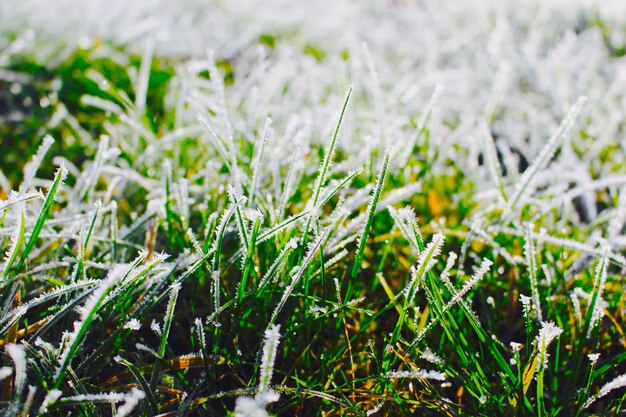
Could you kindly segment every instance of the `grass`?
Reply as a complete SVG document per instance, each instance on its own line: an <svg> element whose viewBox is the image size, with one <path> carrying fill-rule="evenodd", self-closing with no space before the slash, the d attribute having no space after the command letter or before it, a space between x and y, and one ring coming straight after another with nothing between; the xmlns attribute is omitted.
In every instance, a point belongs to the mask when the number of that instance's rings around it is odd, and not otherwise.
<svg viewBox="0 0 626 417"><path fill-rule="evenodd" d="M573 5L582 23L561 12L565 6L531 4L535 14L485 2L471 25L445 6L436 14L425 4L333 7L336 15L318 14L314 4L282 15L271 1L267 8L233 9L228 5L215 6L216 15L227 11L210 36L249 26L240 44L199 55L188 49L176 55L150 28L145 42L123 41L106 31L82 46L59 28L40 26L32 41L9 20L0 33L0 90L0 118L0 140L9 144L0 156L0 352L1 413L5 415L153 416L352 415L583 416L623 414L625 394L624 291L626 199L622 137L623 98L619 32L626 26L604 9ZM200 16L187 27L174 19L160 22L179 36L207 36ZM419 52L401 30L406 23L423 22L423 44L439 47ZM333 25L353 15L379 20L380 32L372 39L365 23ZM34 19L25 5L10 10L16 22ZM138 3L115 26L139 17L148 3ZM245 19L252 10L258 10L257 27ZM488 52L470 43L491 40ZM337 35L345 30L368 43ZM508 39L514 44L511 52L498 47ZM459 28L448 39L450 24Z"/></svg>

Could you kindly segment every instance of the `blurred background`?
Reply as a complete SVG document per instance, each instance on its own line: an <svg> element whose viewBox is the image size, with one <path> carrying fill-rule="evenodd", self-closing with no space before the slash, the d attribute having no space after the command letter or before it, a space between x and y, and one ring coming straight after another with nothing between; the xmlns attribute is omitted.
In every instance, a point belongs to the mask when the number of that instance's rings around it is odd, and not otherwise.
<svg viewBox="0 0 626 417"><path fill-rule="evenodd" d="M186 63L214 57L228 84L240 87L232 102L244 97L255 77L262 77L258 87L260 96L246 108L256 111L260 119L288 101L319 118L338 107L331 97L326 113L323 106L331 92L344 91L348 83L355 83L369 106L365 119L382 118L390 136L396 127L413 123L406 116L421 113L439 83L445 88L432 124L445 130L446 140L462 143L470 141L467 126L473 126L475 117L489 111L494 136L505 136L509 145L531 158L579 95L589 96L587 134L594 137L596 149L623 148L623 110L626 106L626 2L618 0L539 1L506 2L491 0L460 2L452 0L394 1L283 1L117 0L74 1L2 0L0 4L0 141L3 147L1 171L13 182L27 155L32 155L45 132L58 138L53 152L66 155L78 165L95 147L92 139L102 133L103 111L81 101L81 97L103 95L88 72L94 69L133 100L142 59L151 58L147 108L157 134L166 100L165 87ZM276 126L281 126L281 114L272 114Z"/></svg>

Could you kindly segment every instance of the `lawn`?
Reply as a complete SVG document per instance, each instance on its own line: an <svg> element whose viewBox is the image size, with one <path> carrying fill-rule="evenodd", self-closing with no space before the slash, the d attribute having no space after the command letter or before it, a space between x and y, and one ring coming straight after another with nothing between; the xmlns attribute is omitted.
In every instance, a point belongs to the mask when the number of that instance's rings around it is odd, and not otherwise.
<svg viewBox="0 0 626 417"><path fill-rule="evenodd" d="M5 416L441 416L623 416L626 397L625 275L626 267L626 4L621 1L413 1L161 0L121 1L0 2L0 412Z"/></svg>

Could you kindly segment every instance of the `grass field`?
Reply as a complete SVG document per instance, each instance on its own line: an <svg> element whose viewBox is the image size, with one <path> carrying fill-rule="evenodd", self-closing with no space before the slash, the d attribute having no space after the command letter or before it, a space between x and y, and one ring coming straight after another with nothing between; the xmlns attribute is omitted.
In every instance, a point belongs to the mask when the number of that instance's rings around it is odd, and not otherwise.
<svg viewBox="0 0 626 417"><path fill-rule="evenodd" d="M625 415L626 355L624 272L626 268L626 5L619 1L540 1L508 2L402 1L136 1L0 1L0 145L0 413L6 416L429 416L590 416Z"/></svg>

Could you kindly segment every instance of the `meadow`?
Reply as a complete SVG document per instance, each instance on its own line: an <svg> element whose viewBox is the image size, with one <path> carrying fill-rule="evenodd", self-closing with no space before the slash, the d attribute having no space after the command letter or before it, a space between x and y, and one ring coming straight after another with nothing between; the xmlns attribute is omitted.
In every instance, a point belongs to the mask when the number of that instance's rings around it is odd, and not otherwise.
<svg viewBox="0 0 626 417"><path fill-rule="evenodd" d="M626 5L619 1L427 1L186 1L0 1L0 414L7 416L435 416L615 416L625 414L626 356L624 272L626 268Z"/></svg>

